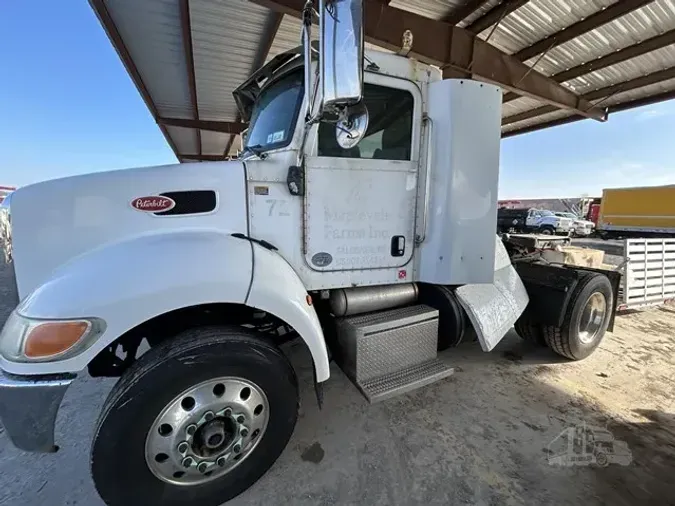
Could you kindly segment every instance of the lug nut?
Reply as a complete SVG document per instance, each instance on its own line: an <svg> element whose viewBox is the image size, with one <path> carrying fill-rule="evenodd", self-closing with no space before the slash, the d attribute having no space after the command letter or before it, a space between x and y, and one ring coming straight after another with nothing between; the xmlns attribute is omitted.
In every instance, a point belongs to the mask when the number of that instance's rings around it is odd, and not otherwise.
<svg viewBox="0 0 675 506"><path fill-rule="evenodd" d="M239 454L241 450L241 446L238 444L236 444L233 449L234 453Z"/></svg>
<svg viewBox="0 0 675 506"><path fill-rule="evenodd" d="M224 416L229 416L233 413L232 412L231 408L226 408L224 411Z"/></svg>
<svg viewBox="0 0 675 506"><path fill-rule="evenodd" d="M224 467L226 463L226 458L224 457L219 457L217 461L217 465L220 467Z"/></svg>
<svg viewBox="0 0 675 506"><path fill-rule="evenodd" d="M204 414L204 417L206 421L211 421L214 417L214 413L210 411Z"/></svg>
<svg viewBox="0 0 675 506"><path fill-rule="evenodd" d="M245 429L242 429L240 433L242 437L247 437L248 433L248 430L244 428Z"/></svg>
<svg viewBox="0 0 675 506"><path fill-rule="evenodd" d="M188 451L189 447L188 443L186 442L181 442L178 446L178 452L182 454L186 453Z"/></svg>
<svg viewBox="0 0 675 506"><path fill-rule="evenodd" d="M198 469L199 472L204 473L207 471L208 467L207 463L205 462L203 462L199 464Z"/></svg>
<svg viewBox="0 0 675 506"><path fill-rule="evenodd" d="M244 423L245 421L245 417L243 415L239 415L237 418L237 421L240 423Z"/></svg>
<svg viewBox="0 0 675 506"><path fill-rule="evenodd" d="M186 433L190 436L194 435L195 431L196 433L197 426L194 424L190 424L186 429Z"/></svg>
<svg viewBox="0 0 675 506"><path fill-rule="evenodd" d="M193 462L192 458L188 457L182 461L182 465L186 468L189 468L193 463Z"/></svg>

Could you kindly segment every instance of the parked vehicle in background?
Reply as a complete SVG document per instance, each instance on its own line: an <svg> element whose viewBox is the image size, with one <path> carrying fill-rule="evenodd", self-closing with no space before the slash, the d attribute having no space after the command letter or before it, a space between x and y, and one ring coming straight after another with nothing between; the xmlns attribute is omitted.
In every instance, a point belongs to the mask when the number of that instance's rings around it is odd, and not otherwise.
<svg viewBox="0 0 675 506"><path fill-rule="evenodd" d="M587 213L586 214L586 219L592 222L597 229L597 227L600 211L601 202L601 198L594 198L592 202L589 204Z"/></svg>
<svg viewBox="0 0 675 506"><path fill-rule="evenodd" d="M588 236L593 232L595 225L592 221L585 220L581 218L570 212L555 212L554 214L559 217L568 218L573 221L572 228L572 234L578 237L584 237Z"/></svg>
<svg viewBox="0 0 675 506"><path fill-rule="evenodd" d="M9 262L11 259L11 239L10 232L11 234L10 219L10 200L11 193L6 195L0 203L0 248L4 253L0 256L0 260L4 258L5 262Z"/></svg>
<svg viewBox="0 0 675 506"><path fill-rule="evenodd" d="M0 203L2 203L4 199L16 189L15 187L5 186L0 186Z"/></svg>
<svg viewBox="0 0 675 506"><path fill-rule="evenodd" d="M666 186L608 189L603 190L597 229L599 234L602 238L650 237L668 237L675 236L675 184Z"/></svg>
<svg viewBox="0 0 675 506"><path fill-rule="evenodd" d="M527 209L512 209L500 208L498 211L498 221L497 232L536 233L547 235L568 235L573 227L573 220L569 218L557 216L552 212L547 210Z"/></svg>

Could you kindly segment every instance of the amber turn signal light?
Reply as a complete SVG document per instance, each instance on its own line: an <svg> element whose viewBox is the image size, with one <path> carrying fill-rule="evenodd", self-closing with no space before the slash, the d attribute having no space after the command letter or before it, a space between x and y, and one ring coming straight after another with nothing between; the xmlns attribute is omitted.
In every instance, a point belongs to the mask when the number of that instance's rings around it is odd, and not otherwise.
<svg viewBox="0 0 675 506"><path fill-rule="evenodd" d="M38 325L31 329L25 341L24 353L27 358L42 358L57 355L69 349L77 343L87 332L90 326L90 322L79 320L81 321L55 322L49 322Z"/></svg>

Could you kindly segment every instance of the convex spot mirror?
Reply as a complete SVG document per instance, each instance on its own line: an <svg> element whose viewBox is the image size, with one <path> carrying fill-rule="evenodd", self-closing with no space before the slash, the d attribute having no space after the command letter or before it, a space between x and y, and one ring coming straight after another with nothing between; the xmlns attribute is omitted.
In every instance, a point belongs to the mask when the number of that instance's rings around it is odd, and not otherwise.
<svg viewBox="0 0 675 506"><path fill-rule="evenodd" d="M356 146L362 139L367 131L369 120L368 110L365 104L362 102L356 105L348 107L339 114L339 118L336 124L336 139L339 146L344 149L350 149Z"/></svg>

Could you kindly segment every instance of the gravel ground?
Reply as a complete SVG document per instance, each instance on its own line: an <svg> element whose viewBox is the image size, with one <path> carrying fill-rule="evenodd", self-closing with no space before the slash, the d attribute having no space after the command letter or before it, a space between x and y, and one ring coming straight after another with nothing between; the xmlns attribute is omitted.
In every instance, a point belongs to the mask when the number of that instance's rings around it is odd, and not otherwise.
<svg viewBox="0 0 675 506"><path fill-rule="evenodd" d="M457 368L453 378L377 405L369 405L335 366L325 391L325 407L320 412L315 402L308 354L301 344L292 344L287 350L298 371L301 390L301 410L297 426L288 447L270 471L252 488L228 504L237 505L304 504L425 505L471 504L476 505L675 505L675 404L673 400L675 309L663 308L618 317L616 329L590 358L578 363L566 363L548 351L526 345L511 334L490 354L483 353L473 342L444 353L442 357ZM82 375L66 393L55 432L62 450L53 455L24 454L11 446L6 435L0 432L0 504L11 506L65 505L103 506L94 489L88 470L88 449L98 411L114 380L95 380ZM607 428L617 440L626 442L632 453L631 465L561 467L548 464L549 444L565 429L583 424ZM3 286L7 272L0 267L0 323L10 311Z"/></svg>

